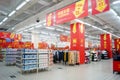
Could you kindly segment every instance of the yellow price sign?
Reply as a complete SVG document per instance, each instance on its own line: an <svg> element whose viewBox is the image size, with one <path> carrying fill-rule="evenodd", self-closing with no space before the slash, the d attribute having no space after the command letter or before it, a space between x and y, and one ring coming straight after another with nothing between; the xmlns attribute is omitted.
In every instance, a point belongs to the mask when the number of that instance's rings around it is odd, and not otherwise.
<svg viewBox="0 0 120 80"><path fill-rule="evenodd" d="M75 4L75 11L73 13L77 19L83 12L84 14L84 8L85 0L82 0L78 2Z"/></svg>
<svg viewBox="0 0 120 80"><path fill-rule="evenodd" d="M106 2L104 1L106 0L96 0L97 5L96 10L100 11L98 12L103 12L103 9L104 11L107 6Z"/></svg>

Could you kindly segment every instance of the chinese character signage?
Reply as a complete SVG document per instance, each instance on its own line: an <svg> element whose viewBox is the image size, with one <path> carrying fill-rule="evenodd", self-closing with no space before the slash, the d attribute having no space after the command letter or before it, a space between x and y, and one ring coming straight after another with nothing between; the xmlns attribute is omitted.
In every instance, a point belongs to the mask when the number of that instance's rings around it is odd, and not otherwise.
<svg viewBox="0 0 120 80"><path fill-rule="evenodd" d="M75 3L65 7L61 9L56 11L55 13L56 19L56 24L59 24L67 22L77 18L80 18L88 16L88 0L82 0L80 1L79 1Z"/></svg>
<svg viewBox="0 0 120 80"><path fill-rule="evenodd" d="M60 41L65 42L69 42L69 36L63 35L61 33L60 37Z"/></svg>
<svg viewBox="0 0 120 80"><path fill-rule="evenodd" d="M110 8L110 4L109 0L91 0L92 2L92 13L93 15L96 14L108 11Z"/></svg>
<svg viewBox="0 0 120 80"><path fill-rule="evenodd" d="M71 37L70 44L70 49L72 50L76 50L80 51L80 62L82 65L85 61L85 53L84 55L85 51L85 37L84 36L85 32L85 28L83 24L77 23L73 23L75 24L71 24L70 28L71 26L71 34L70 39Z"/></svg>
<svg viewBox="0 0 120 80"><path fill-rule="evenodd" d="M101 43L101 50L107 50L108 51L108 55L110 59L112 56L112 42L110 34L102 34L100 35Z"/></svg>
<svg viewBox="0 0 120 80"><path fill-rule="evenodd" d="M46 25L49 26L53 26L54 22L54 13L49 13L48 15L47 13L46 20Z"/></svg>

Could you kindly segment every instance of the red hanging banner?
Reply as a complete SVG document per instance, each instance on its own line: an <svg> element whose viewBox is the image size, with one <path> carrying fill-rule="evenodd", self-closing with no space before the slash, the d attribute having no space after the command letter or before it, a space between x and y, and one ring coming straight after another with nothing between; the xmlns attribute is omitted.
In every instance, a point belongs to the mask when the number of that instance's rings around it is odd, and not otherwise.
<svg viewBox="0 0 120 80"><path fill-rule="evenodd" d="M49 26L53 26L54 24L54 12L52 13L47 14L46 19L46 25Z"/></svg>
<svg viewBox="0 0 120 80"><path fill-rule="evenodd" d="M119 51L120 54L120 39L118 38L119 39L114 39L114 48L118 51Z"/></svg>
<svg viewBox="0 0 120 80"><path fill-rule="evenodd" d="M65 35L62 35L61 33L60 37L60 41L67 42L69 41L69 37Z"/></svg>
<svg viewBox="0 0 120 80"><path fill-rule="evenodd" d="M112 42L110 34L102 34L100 35L101 43L101 50L107 50L108 52L108 57L111 58L112 58Z"/></svg>
<svg viewBox="0 0 120 80"><path fill-rule="evenodd" d="M85 28L83 24L77 23L73 23L75 24L71 24L71 38L70 49L73 50L78 50L80 54L80 63L83 64L84 64L85 60L85 37L84 36L85 32Z"/></svg>
<svg viewBox="0 0 120 80"><path fill-rule="evenodd" d="M93 15L97 14L108 11L110 8L110 4L109 0L91 0L92 4L92 13Z"/></svg>
<svg viewBox="0 0 120 80"><path fill-rule="evenodd" d="M81 0L77 2L63 8L59 10L57 10L55 14L56 18L56 24L59 24L67 22L77 18L80 18L88 16L88 0Z"/></svg>

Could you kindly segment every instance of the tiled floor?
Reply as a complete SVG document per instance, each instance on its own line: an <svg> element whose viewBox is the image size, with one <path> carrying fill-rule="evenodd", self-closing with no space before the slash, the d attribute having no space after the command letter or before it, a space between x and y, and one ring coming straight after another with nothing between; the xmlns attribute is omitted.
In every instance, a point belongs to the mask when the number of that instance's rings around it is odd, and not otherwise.
<svg viewBox="0 0 120 80"><path fill-rule="evenodd" d="M94 62L90 64L86 64L77 66L68 66L58 65L54 65L52 69L48 71L40 72L37 74L38 73L26 74L21 74L18 72L19 70L17 67L13 66L5 66L4 63L0 62L0 80L120 80L120 75L116 74L113 74L112 69L112 60L105 60L98 62ZM15 78L10 78L11 75L15 75L17 77ZM63 69L58 69L58 68L62 68Z"/></svg>

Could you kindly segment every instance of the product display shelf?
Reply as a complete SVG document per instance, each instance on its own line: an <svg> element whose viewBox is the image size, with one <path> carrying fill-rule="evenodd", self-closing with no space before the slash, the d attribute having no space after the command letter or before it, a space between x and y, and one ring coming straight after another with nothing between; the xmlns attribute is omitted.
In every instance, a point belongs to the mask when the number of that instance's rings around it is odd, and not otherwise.
<svg viewBox="0 0 120 80"><path fill-rule="evenodd" d="M17 59L16 62L16 66L20 68L21 70L21 72L34 70L37 69L37 59L38 61L37 56L37 50L35 49L21 49L19 50L18 51L18 55L16 59Z"/></svg>
<svg viewBox="0 0 120 80"><path fill-rule="evenodd" d="M17 51L17 49L8 48L6 49L5 58L5 64L8 65L15 65L16 63Z"/></svg>
<svg viewBox="0 0 120 80"><path fill-rule="evenodd" d="M49 67L49 50L40 49L42 50L40 50L39 48L38 53L38 68L39 70L44 69L48 69Z"/></svg>
<svg viewBox="0 0 120 80"><path fill-rule="evenodd" d="M5 57L6 49L1 49L0 52L0 61L5 61Z"/></svg>

